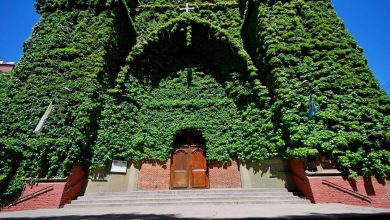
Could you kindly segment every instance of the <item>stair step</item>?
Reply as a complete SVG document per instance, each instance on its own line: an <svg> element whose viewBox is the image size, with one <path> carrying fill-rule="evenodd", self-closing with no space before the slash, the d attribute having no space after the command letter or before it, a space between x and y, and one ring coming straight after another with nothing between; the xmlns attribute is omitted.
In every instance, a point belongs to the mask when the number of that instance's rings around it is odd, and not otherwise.
<svg viewBox="0 0 390 220"><path fill-rule="evenodd" d="M310 202L306 200L269 200L265 201L255 200L245 200L225 201L227 200L219 201L211 201L207 200L205 201L188 201L184 203L182 202L163 201L159 202L134 202L130 203L126 202L116 203L91 203L75 204L71 203L66 205L65 208L72 208L95 207L102 207L135 206L152 206L173 205L188 205L211 204L217 204L222 205L222 204L226 205L231 204L302 204L306 204Z"/></svg>
<svg viewBox="0 0 390 220"><path fill-rule="evenodd" d="M178 198L183 197L187 198L192 197L192 198L199 197L214 197L225 196L227 195L233 197L247 196L256 197L263 197L284 196L290 196L293 194L291 193L286 193L265 192L263 193L243 193L239 194L237 193L233 194L211 193L205 193L183 194L131 194L101 195L89 195L81 196L77 199L79 200L94 199L103 199L108 197L111 198L125 199L130 198L135 198L133 199L142 198L146 198L150 197L155 198Z"/></svg>
<svg viewBox="0 0 390 220"><path fill-rule="evenodd" d="M222 197L193 197L185 198L187 197L177 198L157 198L127 199L121 199L111 198L95 200L76 200L71 203L77 204L86 203L84 202L93 203L107 203L114 202L112 203L119 202L117 203L124 202L133 202L140 201L144 202L151 201L149 202L158 201L182 201L184 202L189 200L193 201L194 200L210 201L225 200L243 200L241 199L250 200L295 200L298 198L292 197L285 197L281 196L275 197L247 197L249 196L241 197L237 197L226 196Z"/></svg>
<svg viewBox="0 0 390 220"><path fill-rule="evenodd" d="M289 192L285 189L274 188L262 188L258 189L229 189L175 190L142 191L122 192L107 192L86 194L66 205L65 208L100 207L125 206L149 206L172 205L186 205L209 204L275 204L279 203L288 204L298 204L309 203L309 201L293 195L293 193Z"/></svg>
<svg viewBox="0 0 390 220"><path fill-rule="evenodd" d="M287 189L281 188L263 188L249 189L233 188L231 189L211 189L183 190L165 190L147 191L143 191L121 192L109 192L91 193L86 195L90 196L97 195L99 196L104 195L134 195L138 194L142 195L151 194L162 194L166 195L167 194L171 195L172 194L185 194L206 193L236 193L240 194L245 193L257 193L255 192L261 193L265 192L270 193L275 192L288 192Z"/></svg>

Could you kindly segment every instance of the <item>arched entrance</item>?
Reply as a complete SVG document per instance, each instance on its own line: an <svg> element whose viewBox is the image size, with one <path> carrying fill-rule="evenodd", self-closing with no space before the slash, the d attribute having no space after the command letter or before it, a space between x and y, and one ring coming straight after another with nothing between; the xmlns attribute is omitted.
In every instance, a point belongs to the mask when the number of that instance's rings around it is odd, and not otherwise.
<svg viewBox="0 0 390 220"><path fill-rule="evenodd" d="M203 188L208 188L209 186L207 165L207 161L205 155L205 142L200 132L196 130L192 129L185 129L178 132L174 138L173 145L173 151L171 159L170 189L180 189Z"/></svg>

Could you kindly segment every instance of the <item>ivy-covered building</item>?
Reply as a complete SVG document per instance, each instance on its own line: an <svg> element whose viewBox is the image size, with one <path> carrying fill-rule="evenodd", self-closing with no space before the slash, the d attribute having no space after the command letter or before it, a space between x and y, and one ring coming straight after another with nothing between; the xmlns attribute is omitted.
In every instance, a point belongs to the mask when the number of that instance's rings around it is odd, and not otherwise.
<svg viewBox="0 0 390 220"><path fill-rule="evenodd" d="M25 42L23 55L12 75L0 76L0 155L0 192L2 200L18 193L27 179L66 177L76 163L90 172L86 192L165 188L263 187L286 187L293 190L295 186L288 161L295 158L315 162L324 157L335 168L351 179L361 176L375 176L383 180L390 175L390 98L382 91L368 66L362 50L356 43L336 14L329 0L193 0L188 6L184 0L36 0L35 6L41 17L29 39ZM119 176L110 172L113 159L128 162L127 174ZM54 106L42 129L34 130L50 103ZM318 111L310 120L307 116L310 92ZM310 82L310 89L301 85L303 81Z"/></svg>

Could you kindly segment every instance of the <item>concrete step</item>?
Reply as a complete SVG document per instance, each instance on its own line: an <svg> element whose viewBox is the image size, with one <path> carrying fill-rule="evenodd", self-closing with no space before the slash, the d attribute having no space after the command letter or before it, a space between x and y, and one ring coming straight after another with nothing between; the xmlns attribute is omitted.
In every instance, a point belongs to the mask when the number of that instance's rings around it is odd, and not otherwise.
<svg viewBox="0 0 390 220"><path fill-rule="evenodd" d="M109 195L91 195L89 194L85 196L81 196L77 199L80 200L86 200L103 199L107 198L126 199L130 199L135 198L133 199L146 198L180 198L182 197L187 198L192 197L190 198L201 197L222 197L227 195L233 197L249 196L252 197L270 197L285 196L292 195L292 193L284 192L285 193L268 192L264 192L262 193L210 193L178 194L133 194L129 193Z"/></svg>
<svg viewBox="0 0 390 220"><path fill-rule="evenodd" d="M288 198L297 198L297 197L290 195L260 195L262 196L254 195L194 195L192 196L160 196L152 197L154 196L136 197L84 197L80 197L76 200L74 200L78 202L97 201L106 201L111 200L109 201L116 200L122 201L127 200L127 201L140 200L163 200L165 199L176 200L201 199L211 199L215 198L220 199L218 198L225 199L223 198L229 199L246 198L267 199Z"/></svg>
<svg viewBox="0 0 390 220"><path fill-rule="evenodd" d="M139 206L152 206L175 205L196 205L209 204L211 205L216 204L220 205L247 204L309 204L310 202L306 200L300 199L302 200L269 200L265 201L257 200L240 200L228 201L224 200L220 201L188 201L184 203L182 202L171 201L149 202L137 202L105 203L90 203L76 204L70 203L72 204L68 204L63 208L76 208L99 207L121 207L126 206L124 207Z"/></svg>
<svg viewBox="0 0 390 220"><path fill-rule="evenodd" d="M285 189L210 189L206 190L170 190L148 191L143 191L103 193L86 194L85 196L81 196L70 204L66 204L65 208L101 207L126 206L149 206L172 205L222 204L302 204L309 203L309 201L293 195L293 193L289 192Z"/></svg>
<svg viewBox="0 0 390 220"><path fill-rule="evenodd" d="M86 202L89 203L101 203L114 202L112 203L119 202L117 203L124 202L137 202L141 201L145 202L150 201L150 202L159 201L163 201L167 200L187 202L185 201L190 200L207 201L228 200L295 200L300 199L292 196L287 197L283 196L265 197L247 196L236 197L228 196L221 196L217 197L190 197L168 198L170 197L162 198L129 198L123 199L113 198L109 198L89 200L75 200L71 203L76 204L81 204Z"/></svg>
<svg viewBox="0 0 390 220"><path fill-rule="evenodd" d="M159 194L164 194L162 195L170 194L168 195L177 194L202 194L206 193L211 194L216 193L220 194L221 193L228 193L230 194L235 193L239 194L248 193L273 193L288 192L287 189L283 188L244 188L246 189L238 188L230 188L228 189L203 189L181 190L164 190L146 191L142 191L120 192L109 192L93 193L87 194L88 196L99 195L97 196L110 195L108 196L115 195L135 195L140 194L138 195L154 194L152 195Z"/></svg>

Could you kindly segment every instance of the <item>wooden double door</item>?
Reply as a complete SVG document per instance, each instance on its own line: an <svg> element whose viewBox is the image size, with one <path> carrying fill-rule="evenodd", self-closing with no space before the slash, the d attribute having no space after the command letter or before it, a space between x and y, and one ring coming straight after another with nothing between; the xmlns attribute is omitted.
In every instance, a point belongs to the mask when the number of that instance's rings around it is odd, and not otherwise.
<svg viewBox="0 0 390 220"><path fill-rule="evenodd" d="M201 188L208 188L209 186L207 166L207 162L205 156L202 146L196 145L182 145L177 147L172 156L171 173L171 189L178 189Z"/></svg>

